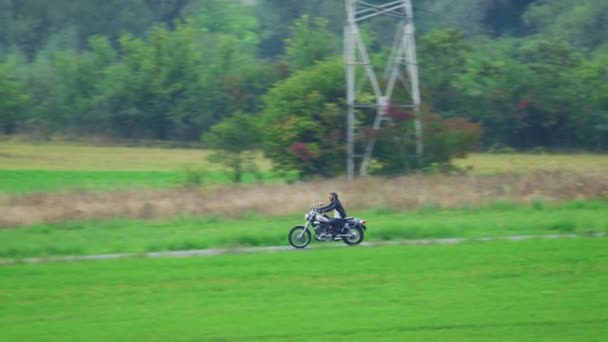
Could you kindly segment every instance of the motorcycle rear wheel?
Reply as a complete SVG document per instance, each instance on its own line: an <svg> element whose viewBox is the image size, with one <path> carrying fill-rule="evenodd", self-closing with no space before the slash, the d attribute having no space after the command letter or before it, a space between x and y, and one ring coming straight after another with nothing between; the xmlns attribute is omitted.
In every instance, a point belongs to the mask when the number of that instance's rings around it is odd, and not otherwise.
<svg viewBox="0 0 608 342"><path fill-rule="evenodd" d="M291 229L288 236L289 243L295 248L301 249L306 247L311 241L311 234L309 230L305 230L305 226L296 226Z"/></svg>
<svg viewBox="0 0 608 342"><path fill-rule="evenodd" d="M357 227L351 228L350 227L351 235L349 236L345 236L341 238L344 242L344 243L350 246L358 245L363 241L364 237L364 232L362 228L358 226Z"/></svg>

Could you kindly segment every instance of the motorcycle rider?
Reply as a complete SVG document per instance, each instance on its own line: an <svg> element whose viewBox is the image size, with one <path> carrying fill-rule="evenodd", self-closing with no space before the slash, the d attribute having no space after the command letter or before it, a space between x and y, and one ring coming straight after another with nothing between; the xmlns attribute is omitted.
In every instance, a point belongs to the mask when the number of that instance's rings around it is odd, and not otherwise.
<svg viewBox="0 0 608 342"><path fill-rule="evenodd" d="M325 213L334 210L334 218L329 221L329 225L337 234L341 234L344 226L346 222L345 218L347 217L346 213L338 197L338 194L334 192L329 193L330 204L326 206L317 209L319 213Z"/></svg>

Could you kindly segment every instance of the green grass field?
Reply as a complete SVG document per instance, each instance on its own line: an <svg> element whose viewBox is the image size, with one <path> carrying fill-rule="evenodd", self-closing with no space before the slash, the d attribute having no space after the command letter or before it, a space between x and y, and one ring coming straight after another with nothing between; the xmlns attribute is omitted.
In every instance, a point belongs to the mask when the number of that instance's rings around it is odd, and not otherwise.
<svg viewBox="0 0 608 342"><path fill-rule="evenodd" d="M222 167L205 161L210 151L196 149L137 147L105 147L65 143L53 143L35 144L5 141L0 141L0 170L17 170L102 171L177 171L185 165L209 171L221 171ZM469 154L465 159L456 159L455 164L462 167L471 166L474 172L485 174L516 172L525 172L537 170L586 170L591 169L608 170L608 154L534 154L512 153L510 154ZM255 162L262 171L268 171L271 167L270 162L261 156Z"/></svg>
<svg viewBox="0 0 608 342"><path fill-rule="evenodd" d="M170 188L188 182L188 169L200 174L202 183L225 184L231 182L230 177L220 165L209 163L206 159L210 152L205 150L197 149L146 148L134 147L101 147L62 143L31 144L7 141L0 141L0 193L20 194L25 193L59 191L70 189L101 190L131 188ZM471 154L467 158L455 160L454 164L464 169L469 168L473 174L483 175L544 170L589 171L608 172L608 156L597 154L546 154L542 155L522 154ZM260 154L255 162L260 171L258 177L251 174L245 176L245 182L279 180L284 179L272 174L270 162Z"/></svg>
<svg viewBox="0 0 608 342"><path fill-rule="evenodd" d="M11 194L24 194L42 192L56 192L68 190L77 190L100 191L144 188L149 189L165 189L186 185L219 184L233 184L231 174L223 171L197 171L194 175L190 172L182 171L69 171L47 170L0 170L0 193ZM268 182L281 179L270 172L264 172L258 174L246 173L243 177L243 183ZM193 176L201 180L191 181Z"/></svg>
<svg viewBox="0 0 608 342"><path fill-rule="evenodd" d="M185 259L150 259L136 258L108 261L37 264L16 264L0 266L0 341L300 341L431 340L450 341L495 340L526 341L602 341L608 334L608 295L604 289L608 281L608 238L581 239L472 242L450 246L427 246L320 249L273 254L231 255ZM216 217L179 217L161 221L141 221L117 218L99 221L67 222L0 230L0 259L53 256L197 249L220 247L287 245L287 231L293 226L302 223L302 215L268 218L245 212L238 221ZM205 150L105 147L59 144L34 145L0 141L0 193L17 194L60 191L68 189L102 190L132 188L170 188L184 183L184 167L201 171L205 183L229 183L228 174L205 161ZM550 205L536 199L523 206L497 200L486 205L456 209L443 209L430 205L408 213L381 209L353 214L368 220L367 241L433 238L608 232L608 201L589 200ZM607 156L593 155L474 155L456 162L462 167L472 166L473 174L492 174L541 170L598 171L608 170ZM258 163L265 179L273 179L268 162L260 157ZM12 204L12 196L4 196L4 203Z"/></svg>
<svg viewBox="0 0 608 342"><path fill-rule="evenodd" d="M221 247L287 245L287 232L291 227L303 223L302 215L283 217L266 218L245 213L243 218L236 220L224 220L217 217L181 218L160 222L152 222L116 219L104 221L70 222L51 225L41 225L23 228L0 230L0 258L16 258L33 256L80 255L126 252L140 252L199 249ZM457 237L470 237L601 232L608 232L608 201L582 201L550 206L537 201L527 206L518 206L505 202L496 201L484 207L444 210L430 207L411 212L398 212L379 210L356 214L368 221L367 240L388 240Z"/></svg>
<svg viewBox="0 0 608 342"><path fill-rule="evenodd" d="M186 184L193 184L191 176L200 177L200 183L227 184L232 183L231 176L219 165L206 161L209 151L197 149L144 148L134 147L100 147L59 143L39 144L41 145L10 142L0 142L0 193L14 194L40 192L52 192L73 189L96 190L110 190L130 188L168 188ZM245 183L280 179L270 171L270 163L260 155L255 162L260 170L258 174L246 173L243 178Z"/></svg>
<svg viewBox="0 0 608 342"><path fill-rule="evenodd" d="M568 240L535 240L516 242L501 241L447 246L344 248L273 254L235 255L186 259L135 259L93 262L0 266L0 337L2 341L364 341L603 341L608 335L608 294L605 287L608 282L608 242L607 238L583 239Z"/></svg>
<svg viewBox="0 0 608 342"><path fill-rule="evenodd" d="M16 194L23 193L62 191L68 189L102 190L132 188L167 188L183 184L184 176L178 172L162 171L64 171L42 170L0 170L0 192Z"/></svg>
<svg viewBox="0 0 608 342"><path fill-rule="evenodd" d="M176 171L186 165L207 170L221 171L221 167L205 161L210 152L199 149L185 149L129 147L102 147L76 144L58 143L33 144L5 141L0 143L0 170L55 170L64 171L68 170L77 171Z"/></svg>

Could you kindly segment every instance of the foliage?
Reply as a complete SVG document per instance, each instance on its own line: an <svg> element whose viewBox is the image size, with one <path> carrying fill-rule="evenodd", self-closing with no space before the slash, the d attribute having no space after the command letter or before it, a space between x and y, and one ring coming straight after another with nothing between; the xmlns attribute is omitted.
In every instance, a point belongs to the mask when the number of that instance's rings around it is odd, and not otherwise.
<svg viewBox="0 0 608 342"><path fill-rule="evenodd" d="M423 146L424 150L424 157L422 161L417 158L415 136L412 119L397 123L382 129L376 133L377 142L374 154L375 160L378 164L372 173L381 174L399 174L418 169L424 169L432 165L448 165L452 159L466 156L468 152L476 149L482 136L482 129L480 125L459 117L455 117L444 119L424 108L421 112Z"/></svg>
<svg viewBox="0 0 608 342"><path fill-rule="evenodd" d="M316 174L327 175L334 175L342 169L345 161L343 139L345 128L344 115L340 108L344 100L344 73L341 59L330 59L295 74L291 77L275 85L266 96L266 106L263 114L264 150L277 169L284 172L295 170L300 172L301 176L308 176Z"/></svg>
<svg viewBox="0 0 608 342"><path fill-rule="evenodd" d="M526 66L509 55L513 47L511 42L505 41L501 45L493 44L471 52L463 63L464 69L452 78L450 85L459 96L458 102L450 104L449 108L453 111L459 109L460 113L465 113L474 120L483 123L486 134L484 138L486 146L498 144L516 145L521 142L516 132L524 126L521 122L523 118L522 113L529 101L525 95L527 84L523 82L529 78L529 71Z"/></svg>
<svg viewBox="0 0 608 342"><path fill-rule="evenodd" d="M576 76L580 78L580 83L582 86L582 91L587 95L584 102L580 106L579 110L587 115L579 117L579 129L576 135L576 139L583 141L589 146L601 150L605 150L608 145L608 81L608 54L599 54L592 59L587 61L583 61L578 67Z"/></svg>
<svg viewBox="0 0 608 342"><path fill-rule="evenodd" d="M203 136L203 142L210 147L218 150L209 157L212 161L220 163L232 170L234 182L241 182L244 171L257 171L253 162L255 157L254 150L261 141L260 137L261 133L258 122L258 118L254 116L240 113L234 115L211 127L208 133Z"/></svg>
<svg viewBox="0 0 608 342"><path fill-rule="evenodd" d="M453 80L464 71L468 54L471 49L470 45L466 40L462 32L454 29L444 30L434 30L421 37L419 44L420 74L423 97L433 105L433 110L440 112L447 112L454 111L461 95L452 85Z"/></svg>
<svg viewBox="0 0 608 342"><path fill-rule="evenodd" d="M205 32L222 34L235 36L247 47L254 50L259 43L259 27L258 18L254 15L252 6L244 6L237 1L213 0L206 0L204 1L190 1L183 11L185 15L192 17L196 26Z"/></svg>
<svg viewBox="0 0 608 342"><path fill-rule="evenodd" d="M424 138L426 164L431 162L448 163L454 158L460 158L465 157L468 152L474 150L478 145L480 141L482 133L482 129L480 124L472 123L465 119L456 117L438 121L438 117L429 114L425 122L423 134Z"/></svg>
<svg viewBox="0 0 608 342"><path fill-rule="evenodd" d="M425 98L429 99L430 108L445 117L457 115L466 117L482 123L486 132L483 142L486 147L498 144L502 144L519 148L531 148L536 146L569 147L596 147L606 145L603 128L604 105L590 86L603 87L592 80L603 77L603 68L594 62L585 61L583 56L563 39L526 39L506 38L495 40L479 39L471 50L462 44L463 36L442 34L434 31L421 38L421 54L437 56L421 64L421 75ZM441 51L456 51L454 58L443 58ZM447 39L440 40L441 35Z"/></svg>
<svg viewBox="0 0 608 342"><path fill-rule="evenodd" d="M335 46L336 39L326 30L327 22L320 18L311 18L305 15L295 21L291 29L291 37L287 38L285 46L286 56L290 70L293 72L310 66L317 62L337 54Z"/></svg>
<svg viewBox="0 0 608 342"><path fill-rule="evenodd" d="M80 52L75 50L43 51L32 64L32 68L21 77L23 86L31 89L30 116L26 125L21 125L21 131L41 131L79 134L90 133L125 138L142 138L192 140L223 117L237 110L256 112L261 106L260 95L280 76L269 63L258 63L252 56L253 50L235 36L211 33L199 33L196 21L176 22L172 30L159 25L150 29L144 39L126 33L119 38L116 49L107 37L97 36L90 38L87 50ZM202 51L199 40L215 42L213 48Z"/></svg>
<svg viewBox="0 0 608 342"><path fill-rule="evenodd" d="M33 58L42 50L47 49L60 50L68 46L72 48L82 48L86 46L90 36L97 35L102 35L116 39L125 31L141 34L154 24L156 11L147 5L160 2L170 3L166 0L140 1L109 0L102 3L93 0L83 0L76 2L69 0L57 0L52 2L33 0L14 1L10 0L0 0L0 48L16 47L25 52L28 57Z"/></svg>
<svg viewBox="0 0 608 342"><path fill-rule="evenodd" d="M570 1L568 0L553 0L551 1L537 1L530 5L523 17L524 21L534 33L538 33L544 36L553 37L558 37L566 40L571 44L580 48L591 50L608 47L608 38L605 33L608 29L608 5L605 1L599 0Z"/></svg>
<svg viewBox="0 0 608 342"><path fill-rule="evenodd" d="M169 31L163 27L155 27L150 31L146 42L129 35L120 38L120 48L124 63L112 65L108 70L108 77L104 86L105 93L101 105L109 109L111 115L109 124L120 126L115 128L124 136L157 138L164 139L169 137L182 138L190 137L197 132L200 126L209 126L215 120L201 112L203 105L200 95L203 93L202 76L200 67L202 55L195 42L195 29L189 24L180 24L173 32Z"/></svg>
<svg viewBox="0 0 608 342"><path fill-rule="evenodd" d="M319 80L304 86L291 86L298 96L283 95L288 104L268 103L287 82L286 77L297 79L315 68L315 63L329 63L339 53L345 13L342 2L315 0L138 0L78 1L0 0L0 132L49 138L57 135L94 136L124 139L148 139L196 141L214 125L237 112L255 115L285 109L290 120L274 115L276 133L296 132L263 142L280 170L302 170L302 175L335 175L343 168L344 112L344 78L337 63L327 77L317 69ZM418 54L423 103L444 119L460 117L483 126L482 149L502 145L524 150L540 146L544 148L605 150L608 146L607 40L608 4L601 0L468 0L464 1L434 0L414 3L417 30ZM404 170L415 164L411 156L411 127L402 122L402 129L384 131L375 162L380 169ZM394 31L394 19L387 16L362 23L362 34L369 44L372 63L385 62ZM393 147L402 157L395 168L380 154ZM370 125L370 113L357 112L357 118L364 127ZM326 128L314 115L333 123L332 130ZM313 136L306 130L314 130L328 139ZM401 138L401 147L387 141ZM429 141L429 146L442 146L442 142ZM279 160L276 153L291 155ZM322 84L327 81L334 82L333 87ZM372 5L383 1L369 0Z"/></svg>
<svg viewBox="0 0 608 342"><path fill-rule="evenodd" d="M486 7L483 0L463 0L455 2L448 0L436 0L432 1L425 1L418 4L414 4L416 19L420 22L419 27L425 31L430 31L434 29L454 29L460 31L465 32L469 35L478 35L484 33L483 21Z"/></svg>
<svg viewBox="0 0 608 342"><path fill-rule="evenodd" d="M343 29L344 17L344 8L342 3L319 0L256 0L257 4L256 8L257 16L260 21L260 34L261 38L260 47L260 53L265 57L281 55L285 52L285 44L290 36L291 29L296 21L300 20L304 16L311 18L322 18L326 20L328 29L337 36L341 35Z"/></svg>
<svg viewBox="0 0 608 342"><path fill-rule="evenodd" d="M22 83L15 79L11 70L10 64L0 64L0 133L7 134L15 133L20 125L24 122L27 114L26 109L28 108L30 97L24 88Z"/></svg>
<svg viewBox="0 0 608 342"><path fill-rule="evenodd" d="M320 63L291 77L277 85L268 93L266 110L263 117L266 134L264 138L265 152L273 161L276 168L283 170L298 170L303 177L318 174L326 176L339 174L343 169L345 158L343 141L344 124L343 113L338 108L343 107L344 99L344 90L343 62L338 59ZM375 155L381 166L376 169L380 173L399 173L422 167L434 162L447 163L454 157L463 155L477 145L481 136L481 128L462 119L444 120L427 113L423 114L428 125L424 134L426 144L429 148L421 165L415 158L415 141L412 135L413 121L407 113L401 118L399 113L392 113L396 115L395 124L378 132L374 132L368 127L368 139L374 133L378 139ZM359 120L366 120L361 112ZM367 139L360 142L365 144Z"/></svg>

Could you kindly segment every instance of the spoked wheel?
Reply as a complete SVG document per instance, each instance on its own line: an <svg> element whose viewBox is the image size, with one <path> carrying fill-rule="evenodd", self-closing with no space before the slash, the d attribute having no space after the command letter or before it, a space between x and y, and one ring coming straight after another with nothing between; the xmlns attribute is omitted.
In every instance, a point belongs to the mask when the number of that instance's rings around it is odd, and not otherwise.
<svg viewBox="0 0 608 342"><path fill-rule="evenodd" d="M342 237L342 240L348 245L352 246L360 244L363 241L364 237L364 232L362 228L357 226L358 227L350 228L350 234L347 236Z"/></svg>
<svg viewBox="0 0 608 342"><path fill-rule="evenodd" d="M305 227L301 226L296 226L290 230L288 237L290 243L293 247L298 248L305 248L311 241L311 235L310 231L305 229Z"/></svg>

